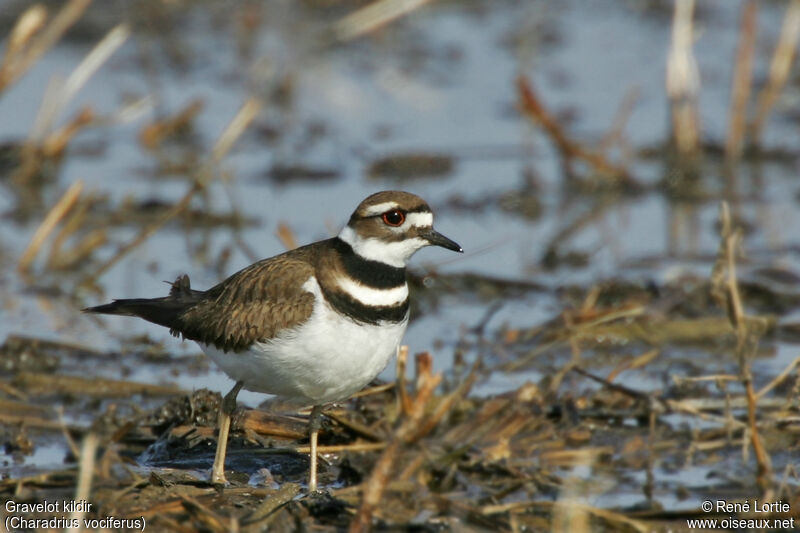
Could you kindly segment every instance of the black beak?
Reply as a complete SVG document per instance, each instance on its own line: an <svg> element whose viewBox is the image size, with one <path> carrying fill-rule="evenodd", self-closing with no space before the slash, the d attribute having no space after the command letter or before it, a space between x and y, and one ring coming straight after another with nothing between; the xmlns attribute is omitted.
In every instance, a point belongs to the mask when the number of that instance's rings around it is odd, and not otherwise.
<svg viewBox="0 0 800 533"><path fill-rule="evenodd" d="M456 252L463 253L463 250L460 245L431 228L431 229L420 234L420 236L428 241L432 245L439 246Z"/></svg>

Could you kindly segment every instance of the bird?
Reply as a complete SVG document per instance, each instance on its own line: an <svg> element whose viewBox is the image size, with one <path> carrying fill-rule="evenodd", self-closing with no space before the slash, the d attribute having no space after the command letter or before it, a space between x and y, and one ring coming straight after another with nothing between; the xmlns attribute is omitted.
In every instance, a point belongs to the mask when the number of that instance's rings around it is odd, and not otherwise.
<svg viewBox="0 0 800 533"><path fill-rule="evenodd" d="M310 448L308 493L317 493L317 445L323 405L347 399L372 381L388 364L400 344L409 320L409 294L406 265L411 256L422 247L437 246L463 254L462 246L433 229L433 211L421 197L404 191L381 191L362 200L337 236L318 241L251 264L206 291L192 289L188 275L181 275L172 283L167 297L122 299L82 310L89 313L134 316L168 328L172 335L196 342L208 357L236 383L220 403L218 419L218 442L210 479L214 486L226 486L224 467L231 416L236 408L236 398L241 389L274 395L288 402L312 407L308 425Z"/></svg>

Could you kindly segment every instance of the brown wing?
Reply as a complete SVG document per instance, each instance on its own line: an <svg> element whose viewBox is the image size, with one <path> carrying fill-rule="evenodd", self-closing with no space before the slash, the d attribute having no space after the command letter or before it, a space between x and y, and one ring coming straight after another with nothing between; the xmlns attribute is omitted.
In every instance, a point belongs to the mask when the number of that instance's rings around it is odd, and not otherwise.
<svg viewBox="0 0 800 533"><path fill-rule="evenodd" d="M250 265L204 293L200 301L180 314L176 326L172 328L173 333L180 334L185 338L213 345L221 350L238 352L246 349L254 342L270 339L283 329L302 324L313 312L314 295L302 289L303 282L314 274L314 260L317 254L315 245L309 245Z"/></svg>

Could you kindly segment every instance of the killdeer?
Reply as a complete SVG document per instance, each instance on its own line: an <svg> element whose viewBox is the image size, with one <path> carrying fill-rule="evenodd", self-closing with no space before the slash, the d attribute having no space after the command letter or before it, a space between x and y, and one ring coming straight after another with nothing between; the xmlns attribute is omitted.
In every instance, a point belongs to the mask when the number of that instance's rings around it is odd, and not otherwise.
<svg viewBox="0 0 800 533"><path fill-rule="evenodd" d="M386 191L371 195L361 202L337 237L316 242L252 264L206 291L193 290L185 274L174 282L168 296L159 298L116 300L109 304L86 308L86 312L135 316L169 328L173 335L192 340L236 383L220 405L218 445L210 480L216 485L225 485L224 463L231 416L236 407L236 397L242 388L278 396L289 401L313 407L309 421L310 451L309 492L317 491L317 441L322 405L347 398L367 385L385 368L400 342L408 322L409 304L405 265L418 249L433 245L462 253L461 246L433 229L433 212L422 198L406 192Z"/></svg>

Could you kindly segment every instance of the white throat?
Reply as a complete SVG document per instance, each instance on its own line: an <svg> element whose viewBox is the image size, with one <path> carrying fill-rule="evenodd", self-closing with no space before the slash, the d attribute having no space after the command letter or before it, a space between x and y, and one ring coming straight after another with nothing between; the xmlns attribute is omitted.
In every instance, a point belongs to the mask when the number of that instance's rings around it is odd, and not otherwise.
<svg viewBox="0 0 800 533"><path fill-rule="evenodd" d="M345 226L337 236L351 246L356 254L366 259L387 264L394 267L404 268L409 258L419 249L429 244L426 240L417 237L394 242L389 242L374 238L363 238L349 226Z"/></svg>

